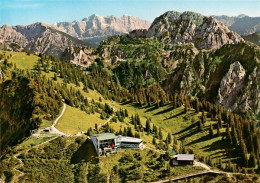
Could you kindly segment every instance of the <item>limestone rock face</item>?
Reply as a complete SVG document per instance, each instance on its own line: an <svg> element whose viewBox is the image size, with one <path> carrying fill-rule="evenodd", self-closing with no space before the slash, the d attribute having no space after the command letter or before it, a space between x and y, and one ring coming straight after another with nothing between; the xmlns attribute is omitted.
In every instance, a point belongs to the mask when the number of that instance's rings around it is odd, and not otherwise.
<svg viewBox="0 0 260 183"><path fill-rule="evenodd" d="M97 56L93 53L94 51L94 49L85 47L74 47L70 46L72 47L67 48L64 52L61 58L62 60L70 62L73 64L81 66L82 68L86 68L90 66L94 61L96 57Z"/></svg>
<svg viewBox="0 0 260 183"><path fill-rule="evenodd" d="M241 66L240 62L237 61L230 65L230 69L222 79L220 85L220 87L218 91L218 104L219 104L233 111L237 108L238 102L239 102L237 97L239 93L245 86L245 80L246 72L242 65Z"/></svg>
<svg viewBox="0 0 260 183"><path fill-rule="evenodd" d="M101 42L100 41L109 36L117 35L122 34L126 34L136 29L148 29L150 25L150 22L143 20L140 19L140 18L127 15L123 15L122 17L110 16L100 16L95 14L91 16L86 18L85 18L80 21L68 22L60 22L55 24L58 30L62 31L70 35L82 40L87 41L90 43L97 45Z"/></svg>
<svg viewBox="0 0 260 183"><path fill-rule="evenodd" d="M244 41L242 37L241 37L236 33L231 31L225 26L221 23L215 19L211 17L207 17L197 13L190 12L186 12L182 13L170 11L166 13L155 19L151 26L148 30L147 37L155 36L160 40L167 43L174 44L192 43L199 49L204 49L208 50L212 49L216 49L220 47L225 44L236 44L239 42Z"/></svg>
<svg viewBox="0 0 260 183"><path fill-rule="evenodd" d="M260 71L259 67L255 67L253 71L249 76L248 81L245 87L244 91L238 99L237 105L237 109L235 110L240 110L244 112L250 111L254 113L259 116L260 112Z"/></svg>

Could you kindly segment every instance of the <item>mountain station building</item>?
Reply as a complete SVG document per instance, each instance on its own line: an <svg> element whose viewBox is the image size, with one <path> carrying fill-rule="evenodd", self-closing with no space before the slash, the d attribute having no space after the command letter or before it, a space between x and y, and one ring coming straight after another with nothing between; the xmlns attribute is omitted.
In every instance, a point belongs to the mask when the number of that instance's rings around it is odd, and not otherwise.
<svg viewBox="0 0 260 183"><path fill-rule="evenodd" d="M100 134L96 134L91 136L91 139L96 151L98 156L99 156L112 153L116 153L118 148L137 148L142 149L144 148L143 141L142 139L130 137L121 136L117 136L112 133L102 133Z"/></svg>

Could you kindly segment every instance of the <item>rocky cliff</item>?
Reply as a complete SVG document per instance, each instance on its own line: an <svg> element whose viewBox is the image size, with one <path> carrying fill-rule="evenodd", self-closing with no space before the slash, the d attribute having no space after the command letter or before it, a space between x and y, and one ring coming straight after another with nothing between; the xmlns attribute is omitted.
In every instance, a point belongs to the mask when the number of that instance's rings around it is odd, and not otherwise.
<svg viewBox="0 0 260 183"><path fill-rule="evenodd" d="M259 96L260 76L259 70L260 66L260 50L258 46L246 43L239 35L231 31L223 24L211 17L206 17L196 13L186 12L182 14L177 12L167 12L156 19L148 30L135 30L126 35L110 37L104 40L97 50L98 56L102 57L105 61L110 62L116 67L123 68L126 66L130 67L133 60L140 65L144 65L142 78L142 82L146 84L146 73L152 71L148 69L156 70L157 76L167 93L178 93L188 96L197 96L202 100L206 100L220 105L225 107L231 111L247 114L259 120L260 118L259 108L260 100ZM129 65L123 64L129 61ZM135 70L135 67L129 69ZM148 64L150 66L145 68Z"/></svg>
<svg viewBox="0 0 260 183"><path fill-rule="evenodd" d="M73 64L81 66L82 68L86 68L90 66L94 61L96 57L96 56L94 53L94 49L92 48L82 47L78 47L73 46L66 48L64 52L61 57L62 60L65 61L70 62Z"/></svg>
<svg viewBox="0 0 260 183"><path fill-rule="evenodd" d="M150 25L149 21L141 20L140 18L127 15L123 15L122 17L110 16L104 16L95 15L95 14L87 18L82 19L81 21L67 22L60 22L55 24L58 30L62 31L70 35L97 45L98 45L100 41L109 36L117 35L121 34L125 34L133 30L138 29L148 29Z"/></svg>

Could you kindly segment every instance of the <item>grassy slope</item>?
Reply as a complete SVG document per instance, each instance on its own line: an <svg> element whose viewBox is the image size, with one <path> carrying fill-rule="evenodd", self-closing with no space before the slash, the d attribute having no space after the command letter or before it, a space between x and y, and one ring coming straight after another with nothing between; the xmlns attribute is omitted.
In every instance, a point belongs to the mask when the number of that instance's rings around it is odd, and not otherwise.
<svg viewBox="0 0 260 183"><path fill-rule="evenodd" d="M64 114L58 122L56 128L65 133L72 134L76 134L77 132L86 131L87 131L89 127L94 128L96 122L98 125L105 122L105 120L100 119L100 115L99 113L91 114L87 114L86 112L79 110L81 109L70 107L72 106L67 106L66 110Z"/></svg>
<svg viewBox="0 0 260 183"><path fill-rule="evenodd" d="M64 114L64 117L62 117L57 125L58 129L65 132L65 133L74 134L80 131L85 131L90 127L94 128L95 124L95 123L100 124L105 122L107 120L101 120L99 114L90 114L90 115L76 108L69 106L68 106ZM26 53L22 52L5 52L7 56L11 55L9 61L16 65L17 68L25 70L33 70L39 59L39 57L34 55L29 55L29 57ZM101 95L96 92L89 90L89 93L84 92L84 96L88 98L90 102L93 98L96 102L97 101ZM50 126L53 122L54 121L43 120L43 122L40 127L43 128ZM47 76L48 78L53 79L54 75L54 72L44 73L46 72L42 71L42 74ZM69 84L67 88L71 87L71 86L81 90L83 93L83 86L81 83L81 87L77 87L73 84ZM62 83L63 81L62 79L58 78L57 82Z"/></svg>
<svg viewBox="0 0 260 183"><path fill-rule="evenodd" d="M204 155L212 155L212 157L225 158L225 147L223 143L221 143L221 137L208 138L208 129L210 122L206 123L206 126L204 132L197 132L197 126L191 122L193 117L193 121L197 121L199 116L202 114L195 114L194 111L191 111L186 114L183 113L183 107L172 110L170 106L164 106L157 109L152 107L148 108L138 108L132 105L128 104L124 105L117 103L110 104L115 107L117 110L121 108L128 110L129 116L133 115L137 113L140 115L143 126L145 126L145 122L148 117L152 117L152 122L163 129L163 138L165 139L167 132L169 132L177 137L181 139L185 138L183 143L187 144L194 149L196 153L200 153ZM101 124L101 123L106 121L100 119L98 114L93 115L89 115L79 109L68 106L64 115L60 120L57 125L58 129L67 133L74 134L81 131L86 131L90 127L94 127L95 123ZM10 53L16 55L10 60L15 63L16 63L17 67L23 69L32 69L37 62L38 57L32 55L28 56L24 53ZM101 96L98 92L91 90L87 93L83 91L83 86L77 87L73 84L69 84L68 87L73 86L82 91L83 95L89 99L89 101L93 99L97 101ZM124 127L129 126L134 129L132 124L129 124L131 118L126 118L124 123L119 122L115 123L111 123L112 127L117 131ZM152 135L147 136L145 132L139 133L149 147L154 147L152 144ZM44 74L51 79L53 76L53 72L46 73L42 72ZM43 126L47 126L53 122L48 121L44 121ZM111 103L111 101L106 100L102 98L102 103ZM29 58L29 64L24 62ZM59 78L57 82L61 82L63 81ZM213 131L216 133L216 130ZM222 129L223 131L226 129Z"/></svg>
<svg viewBox="0 0 260 183"><path fill-rule="evenodd" d="M10 60L12 62L15 64L16 64L17 68L24 69L24 70L29 69L29 70L34 69L34 67L36 64L39 58L39 57L36 56L31 54L29 57L26 53L22 52L12 52L12 56Z"/></svg>
<svg viewBox="0 0 260 183"><path fill-rule="evenodd" d="M128 104L110 103L112 102L102 98L102 103L109 103L118 110L121 108L128 110L129 116L133 115L137 113L140 115L143 126L145 126L146 119L150 117L152 118L152 122L163 129L163 138L165 138L168 132L174 135L181 140L182 138L184 143L187 147L192 147L196 154L207 155L211 155L212 158L220 158L222 159L229 158L225 152L225 144L221 142L222 137L208 138L208 128L211 122L213 124L217 121L210 122L209 118L206 124L204 132L197 132L197 126L191 121L197 121L201 114L195 114L194 110L189 111L187 114L183 113L185 107L182 107L172 110L170 105L163 106L158 109L153 107L145 107L141 108ZM102 122L98 115L91 115L72 107L68 106L65 113L58 123L57 128L66 133L74 134L80 131L86 131L89 126L93 128L95 123L101 124ZM16 63L17 67L23 69L33 69L33 65L37 63L38 57L34 57L30 60L30 64L23 63L27 58L32 57L21 53L26 58L24 59L18 59L20 58L15 56L10 60L15 63ZM111 156L111 158L101 158L100 163L103 172L108 172L112 170L105 168L109 165L112 165L118 163L118 159L124 155L124 153ZM101 95L98 92L91 90L87 93L83 91L83 86L79 87L71 84L68 87L72 86L82 90L83 95L90 100L93 99L97 102ZM134 129L132 124L130 124L130 118L126 118L124 122L111 123L111 126L117 131L124 127L129 126ZM152 144L152 135L147 136L145 132L141 132L140 134L148 147L155 148ZM43 139L36 140L34 139L29 139L23 143L23 146L29 146L40 143ZM176 168L175 172L181 172L175 174L178 175L184 172L190 172L188 167L186 171L180 168ZM41 127L48 126L53 122L45 120ZM53 76L53 72L47 73L41 72L51 79ZM59 77L57 82L63 82ZM30 166L34 166L34 163L30 162ZM84 149L88 151L89 147ZM35 166L39 167L36 162ZM213 131L216 135L216 130ZM48 147L47 143L46 147Z"/></svg>
<svg viewBox="0 0 260 183"><path fill-rule="evenodd" d="M164 106L157 109L152 107L146 108L137 108L129 104L125 105L121 105L117 103L114 106L123 108L128 110L130 115L137 113L141 116L141 122L145 125L146 118L152 117L152 122L163 129L163 138L165 139L167 132L169 132L181 140L183 139L184 144L188 146L193 148L196 154L207 155L211 155L213 159L216 158L220 158L224 159L227 158L227 154L224 152L226 147L225 142L222 142L222 137L215 136L214 138L209 137L208 129L211 123L215 125L216 121L212 121L208 118L203 132L198 132L197 127L197 123L198 119L202 113L196 114L194 110L189 111L186 115L184 112L184 107L182 107L172 110L170 105ZM152 138L147 137L144 132L144 135L140 134L145 140L149 140L148 142L152 143ZM218 130L214 129L214 134L216 134ZM225 131L224 127L221 132Z"/></svg>

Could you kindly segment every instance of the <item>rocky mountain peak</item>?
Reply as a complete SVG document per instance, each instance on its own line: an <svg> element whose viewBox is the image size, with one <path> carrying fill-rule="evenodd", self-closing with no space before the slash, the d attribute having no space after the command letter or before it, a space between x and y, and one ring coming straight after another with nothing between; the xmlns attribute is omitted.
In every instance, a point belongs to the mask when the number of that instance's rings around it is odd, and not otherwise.
<svg viewBox="0 0 260 183"><path fill-rule="evenodd" d="M36 38L41 36L50 26L47 24L39 22L29 25L23 26L19 26L21 25L15 26L13 27L16 31L21 33L22 34L26 37L28 41L30 41Z"/></svg>
<svg viewBox="0 0 260 183"><path fill-rule="evenodd" d="M6 24L5 24L0 28L7 30L8 29L12 29L12 27Z"/></svg>
<svg viewBox="0 0 260 183"><path fill-rule="evenodd" d="M0 29L0 41L3 42L7 42L11 43L13 42L17 43L22 46L25 46L27 43L28 42L25 36L13 29L12 27L6 24L4 24Z"/></svg>
<svg viewBox="0 0 260 183"><path fill-rule="evenodd" d="M156 36L160 40L171 44L188 43L192 43L199 49L215 49L220 47L225 44L237 44L238 42L245 41L239 35L231 31L219 21L212 17L207 17L197 13L191 12L185 12L181 13L173 11L170 11L165 13L159 17L155 19L148 31L147 36L148 37Z"/></svg>

